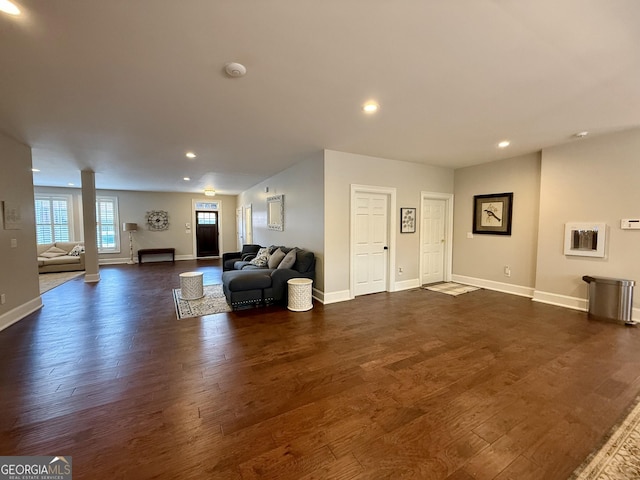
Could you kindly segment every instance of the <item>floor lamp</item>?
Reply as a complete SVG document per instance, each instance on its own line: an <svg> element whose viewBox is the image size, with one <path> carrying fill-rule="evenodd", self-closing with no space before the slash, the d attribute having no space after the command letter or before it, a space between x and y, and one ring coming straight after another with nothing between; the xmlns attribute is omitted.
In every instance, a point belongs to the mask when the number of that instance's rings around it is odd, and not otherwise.
<svg viewBox="0 0 640 480"><path fill-rule="evenodd" d="M130 264L134 264L135 263L133 259L133 248L132 233L136 231L137 231L137 224L135 223L123 223L123 231L128 232L129 236L130 256L130 260L126 263Z"/></svg>

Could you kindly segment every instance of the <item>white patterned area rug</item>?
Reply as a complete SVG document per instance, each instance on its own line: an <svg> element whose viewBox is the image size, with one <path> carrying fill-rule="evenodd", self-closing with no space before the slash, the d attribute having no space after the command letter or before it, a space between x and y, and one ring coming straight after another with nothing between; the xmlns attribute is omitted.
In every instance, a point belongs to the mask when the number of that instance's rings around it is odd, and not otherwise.
<svg viewBox="0 0 640 480"><path fill-rule="evenodd" d="M571 476L571 480L625 480L640 479L640 403L637 398L635 407L620 425L616 427L604 446L590 456Z"/></svg>
<svg viewBox="0 0 640 480"><path fill-rule="evenodd" d="M82 275L84 275L85 271L74 271L72 272L65 272L45 273L39 274L39 286L40 294L42 294L73 279Z"/></svg>
<svg viewBox="0 0 640 480"><path fill-rule="evenodd" d="M173 295L177 318L179 319L209 315L231 311L231 307L227 304L221 284L207 285L203 286L204 297L194 300L185 300L180 298L180 289L173 289Z"/></svg>
<svg viewBox="0 0 640 480"><path fill-rule="evenodd" d="M464 285L452 282L443 283L425 286L421 287L424 289L449 295L456 296L478 290L480 288L466 285Z"/></svg>

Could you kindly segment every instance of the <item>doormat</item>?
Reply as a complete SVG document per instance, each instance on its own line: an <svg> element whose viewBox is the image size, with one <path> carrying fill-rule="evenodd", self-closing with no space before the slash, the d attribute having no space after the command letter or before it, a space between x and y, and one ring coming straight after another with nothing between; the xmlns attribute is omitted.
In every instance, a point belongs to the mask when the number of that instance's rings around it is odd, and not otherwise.
<svg viewBox="0 0 640 480"><path fill-rule="evenodd" d="M421 287L424 289L449 295L456 296L478 290L480 288L466 285L464 285L452 282L443 283Z"/></svg>
<svg viewBox="0 0 640 480"><path fill-rule="evenodd" d="M217 314L218 313L230 312L232 310L226 301L221 284L216 284L212 285L206 285L203 287L204 297L194 300L185 300L180 297L180 289L173 289L173 295L177 318L179 319Z"/></svg>
<svg viewBox="0 0 640 480"><path fill-rule="evenodd" d="M636 398L636 404L624 420L613 429L605 444L598 450L590 455L580 467L570 476L571 480L630 480L640 478L640 459L637 454L640 449L640 403Z"/></svg>

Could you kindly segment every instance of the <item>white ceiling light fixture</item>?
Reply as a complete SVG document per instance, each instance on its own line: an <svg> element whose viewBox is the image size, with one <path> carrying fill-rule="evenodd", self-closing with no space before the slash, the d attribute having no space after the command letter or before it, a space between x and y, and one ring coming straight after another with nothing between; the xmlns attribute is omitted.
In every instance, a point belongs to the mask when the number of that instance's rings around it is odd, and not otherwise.
<svg viewBox="0 0 640 480"><path fill-rule="evenodd" d="M379 109L380 107L378 103L374 101L369 101L364 104L362 108L364 112L369 114L376 113Z"/></svg>
<svg viewBox="0 0 640 480"><path fill-rule="evenodd" d="M183 177L183 180L186 181L190 181L190 177Z"/></svg>
<svg viewBox="0 0 640 480"><path fill-rule="evenodd" d="M193 152L187 152L185 155L186 157L191 159L196 158L196 154Z"/></svg>
<svg viewBox="0 0 640 480"><path fill-rule="evenodd" d="M204 192L205 196L214 196L216 195L216 191L212 188L205 188Z"/></svg>
<svg viewBox="0 0 640 480"><path fill-rule="evenodd" d="M583 138L587 136L590 133L587 131L583 131L575 134L575 137L579 138Z"/></svg>
<svg viewBox="0 0 640 480"><path fill-rule="evenodd" d="M225 64L225 72L231 77L241 77L245 75L247 70L245 66L239 63L235 62Z"/></svg>
<svg viewBox="0 0 640 480"><path fill-rule="evenodd" d="M508 140L503 140L498 143L498 147L501 148L505 148L509 146L510 145L510 141Z"/></svg>
<svg viewBox="0 0 640 480"><path fill-rule="evenodd" d="M19 9L15 4L8 0L0 0L0 11L1 11L8 14L16 16L21 14L19 13L21 13Z"/></svg>

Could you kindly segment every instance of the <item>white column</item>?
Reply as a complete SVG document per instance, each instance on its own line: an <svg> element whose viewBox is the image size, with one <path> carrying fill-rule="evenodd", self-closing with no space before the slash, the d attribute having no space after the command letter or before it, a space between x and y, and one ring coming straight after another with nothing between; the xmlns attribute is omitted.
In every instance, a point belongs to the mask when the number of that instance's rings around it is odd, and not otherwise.
<svg viewBox="0 0 640 480"><path fill-rule="evenodd" d="M82 190L83 224L85 251L85 282L89 283L98 282L100 278L98 260L96 219L96 202L95 173L91 170L81 170Z"/></svg>

